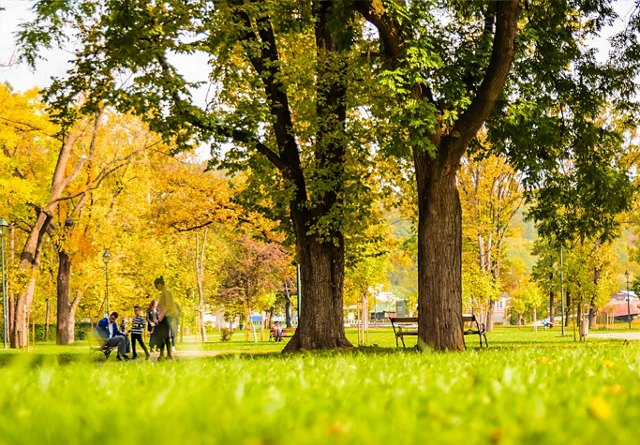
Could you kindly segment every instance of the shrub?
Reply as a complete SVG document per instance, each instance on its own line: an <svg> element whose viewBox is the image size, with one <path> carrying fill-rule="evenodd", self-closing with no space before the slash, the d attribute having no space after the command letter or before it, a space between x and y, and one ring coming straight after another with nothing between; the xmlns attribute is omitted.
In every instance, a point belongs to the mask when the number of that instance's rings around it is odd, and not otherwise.
<svg viewBox="0 0 640 445"><path fill-rule="evenodd" d="M220 330L221 336L221 341L225 342L230 341L232 336L233 332L231 329L227 328L223 328Z"/></svg>

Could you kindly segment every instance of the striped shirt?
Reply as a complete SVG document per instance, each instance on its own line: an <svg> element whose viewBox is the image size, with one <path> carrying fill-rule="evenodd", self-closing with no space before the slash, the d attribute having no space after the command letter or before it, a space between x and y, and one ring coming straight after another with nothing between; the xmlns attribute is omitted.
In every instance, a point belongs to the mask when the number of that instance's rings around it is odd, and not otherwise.
<svg viewBox="0 0 640 445"><path fill-rule="evenodd" d="M130 330L131 334L142 334L146 324L145 318L141 316L137 315L133 318L132 322L132 326Z"/></svg>

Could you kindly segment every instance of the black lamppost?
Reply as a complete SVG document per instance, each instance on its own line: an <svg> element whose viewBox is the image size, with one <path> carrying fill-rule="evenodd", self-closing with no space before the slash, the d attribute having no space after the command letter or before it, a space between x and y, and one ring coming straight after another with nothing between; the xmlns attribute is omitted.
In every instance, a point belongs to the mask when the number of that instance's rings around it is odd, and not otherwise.
<svg viewBox="0 0 640 445"><path fill-rule="evenodd" d="M106 316L109 317L109 281L108 268L108 264L111 258L111 253L107 250L105 250L102 256L105 267L105 300Z"/></svg>
<svg viewBox="0 0 640 445"><path fill-rule="evenodd" d="M7 322L8 322L7 318L6 291L5 261L4 248L4 229L9 227L9 225L4 219L0 219L0 232L1 254L0 252L1 260L1 283L2 287L1 290L2 294L3 314L3 328L4 348L7 349Z"/></svg>
<svg viewBox="0 0 640 445"><path fill-rule="evenodd" d="M627 299L628 313L628 317L629 329L631 329L631 323L630 304L629 284L629 270L625 271L626 281L626 289Z"/></svg>

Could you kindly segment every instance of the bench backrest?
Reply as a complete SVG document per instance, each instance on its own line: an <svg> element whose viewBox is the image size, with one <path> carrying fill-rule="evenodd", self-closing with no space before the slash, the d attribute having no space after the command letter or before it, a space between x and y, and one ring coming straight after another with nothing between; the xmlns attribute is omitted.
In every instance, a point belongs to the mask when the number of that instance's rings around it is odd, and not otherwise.
<svg viewBox="0 0 640 445"><path fill-rule="evenodd" d="M389 317L389 321L390 320L392 324L405 323L417 323L418 321L418 317Z"/></svg>
<svg viewBox="0 0 640 445"><path fill-rule="evenodd" d="M418 323L418 317L389 317L389 319L392 324L409 323ZM478 322L474 314L462 314L462 320L464 323L471 322Z"/></svg>
<svg viewBox="0 0 640 445"><path fill-rule="evenodd" d="M417 323L418 321L418 317L389 317L389 321L391 321L391 323ZM475 314L462 314L462 321L466 323L472 321L478 321L476 318Z"/></svg>

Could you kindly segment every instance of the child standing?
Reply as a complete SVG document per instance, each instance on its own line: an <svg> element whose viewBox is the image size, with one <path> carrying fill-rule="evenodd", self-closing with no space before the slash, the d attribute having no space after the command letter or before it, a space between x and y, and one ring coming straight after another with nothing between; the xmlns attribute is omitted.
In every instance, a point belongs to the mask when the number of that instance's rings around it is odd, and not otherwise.
<svg viewBox="0 0 640 445"><path fill-rule="evenodd" d="M138 342L144 351L147 359L149 361L150 355L143 341L143 333L146 323L145 318L141 314L141 310L139 306L135 306L134 309L135 316L132 321L132 326L130 330L132 347L133 355L132 353L132 358L137 359L136 342Z"/></svg>
<svg viewBox="0 0 640 445"><path fill-rule="evenodd" d="M159 313L158 308L158 301L153 298L147 311L147 328L150 336L149 341L149 347L151 352L159 350L159 343L157 340L158 335L155 331L155 328L158 324L158 317Z"/></svg>

